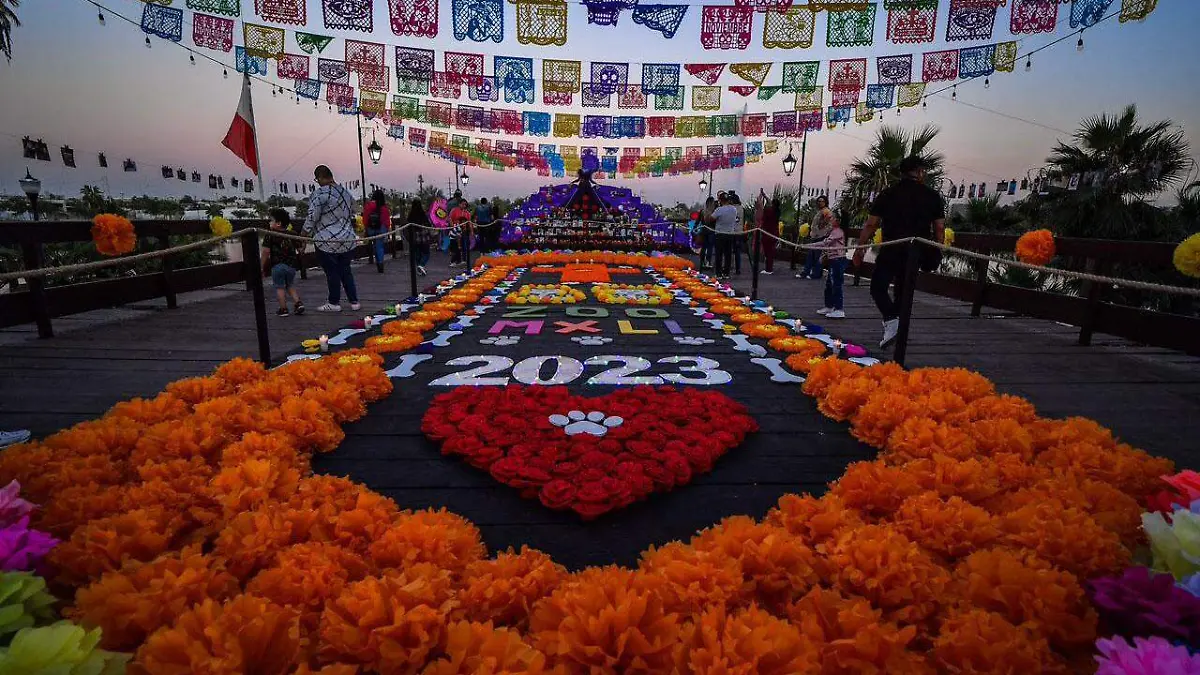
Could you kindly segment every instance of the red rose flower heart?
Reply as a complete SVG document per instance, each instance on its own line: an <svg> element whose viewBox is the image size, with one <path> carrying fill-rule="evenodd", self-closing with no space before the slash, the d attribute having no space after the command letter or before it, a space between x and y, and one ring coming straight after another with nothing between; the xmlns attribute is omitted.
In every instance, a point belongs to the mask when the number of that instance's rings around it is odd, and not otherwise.
<svg viewBox="0 0 1200 675"><path fill-rule="evenodd" d="M681 390L670 387L637 386L594 398L571 394L565 387L515 386L499 387L461 387L435 398L422 420L422 431L432 440L441 443L442 454L462 456L472 465L486 470L500 482L519 489L525 498L535 498L551 509L570 509L589 519L626 506L657 491L665 491L690 482L694 476L710 470L717 459L759 428L744 406L716 391Z"/></svg>

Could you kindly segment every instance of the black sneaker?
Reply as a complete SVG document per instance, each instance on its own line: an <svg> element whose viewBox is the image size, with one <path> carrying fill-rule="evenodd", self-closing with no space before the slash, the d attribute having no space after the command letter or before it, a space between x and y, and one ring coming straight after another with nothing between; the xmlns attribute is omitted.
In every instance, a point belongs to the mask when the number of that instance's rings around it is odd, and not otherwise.
<svg viewBox="0 0 1200 675"><path fill-rule="evenodd" d="M305 310L303 303L299 301L295 303L295 308L294 313L297 315L303 315Z"/></svg>
<svg viewBox="0 0 1200 675"><path fill-rule="evenodd" d="M279 308L276 313L277 316L284 317L291 315L287 308Z"/></svg>

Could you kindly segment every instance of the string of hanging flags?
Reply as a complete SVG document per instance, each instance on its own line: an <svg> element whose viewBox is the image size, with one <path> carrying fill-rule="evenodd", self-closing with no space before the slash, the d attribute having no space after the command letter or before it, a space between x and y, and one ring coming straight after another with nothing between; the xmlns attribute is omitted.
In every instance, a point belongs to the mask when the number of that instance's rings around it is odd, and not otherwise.
<svg viewBox="0 0 1200 675"><path fill-rule="evenodd" d="M822 34L827 48L852 48L876 44L877 39L893 44L933 43L940 37L947 41L991 41L997 29L1018 36L1055 32L1062 23L1074 29L1093 25L1102 19L1117 0L807 0L736 0L730 5L701 5L692 10L699 13L699 45L710 50L746 50L758 35L763 47L770 49L810 48ZM457 42L502 43L514 32L518 44L565 46L571 12L585 11L587 25L602 29L620 26L622 16L628 12L632 24L673 40L689 12L690 4L648 4L635 0L501 0L450 0L449 32ZM298 30L297 43L307 53L320 53L332 38L321 34L322 30L372 34L386 30L375 24L376 5L386 9L389 31L399 37L437 38L444 33L439 0L321 0L319 13L308 14L306 0L257 0L244 6L240 0L185 0L186 9L203 16L204 32L213 29L212 17L243 18L265 30L274 23ZM146 1L142 26L163 38L179 41L183 31L183 11L168 0ZM1120 21L1142 20L1157 7L1157 0L1120 0ZM1059 9L1069 3L1069 12Z"/></svg>

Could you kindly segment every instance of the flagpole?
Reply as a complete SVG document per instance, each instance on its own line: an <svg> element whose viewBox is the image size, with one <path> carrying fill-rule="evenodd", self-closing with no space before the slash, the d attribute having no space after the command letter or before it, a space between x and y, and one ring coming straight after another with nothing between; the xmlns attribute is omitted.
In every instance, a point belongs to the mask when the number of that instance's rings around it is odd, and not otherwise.
<svg viewBox="0 0 1200 675"><path fill-rule="evenodd" d="M257 121L254 111L252 91L250 84L249 70L244 71L244 82L248 96L248 104L253 126L253 134L255 153L258 169L256 176L258 184L258 188L261 202L266 203L262 166L263 164L257 136Z"/></svg>

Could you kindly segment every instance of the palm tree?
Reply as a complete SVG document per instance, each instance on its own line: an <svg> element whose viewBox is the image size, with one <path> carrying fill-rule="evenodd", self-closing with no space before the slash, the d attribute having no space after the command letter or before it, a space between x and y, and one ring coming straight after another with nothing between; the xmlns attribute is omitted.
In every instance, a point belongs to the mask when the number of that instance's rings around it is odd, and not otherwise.
<svg viewBox="0 0 1200 675"><path fill-rule="evenodd" d="M1162 212L1147 201L1181 181L1192 166L1189 144L1182 129L1176 128L1171 120L1162 120L1143 125L1138 121L1136 105L1129 105L1117 116L1102 114L1084 119L1074 135L1074 144L1059 142L1047 160L1050 165L1048 173L1052 179L1069 180L1075 176L1081 177L1079 189L1054 193L1046 201L1045 220L1061 235L1123 239L1171 239L1170 227Z"/></svg>
<svg viewBox="0 0 1200 675"><path fill-rule="evenodd" d="M4 53L7 59L11 60L12 48L11 32L13 27L20 26L20 22L16 14L15 9L20 5L20 0L0 0L0 52Z"/></svg>
<svg viewBox="0 0 1200 675"><path fill-rule="evenodd" d="M960 228L964 231L996 233L1012 233L1021 231L1021 218L1009 207L999 205L1000 195L998 193L978 198L970 198L962 212L957 211L952 214L951 220L956 228Z"/></svg>
<svg viewBox="0 0 1200 675"><path fill-rule="evenodd" d="M923 159L927 168L926 182L933 187L941 183L945 157L931 147L940 129L934 125L927 125L915 131L885 125L877 131L876 138L863 157L855 160L845 174L845 186L840 208L855 221L863 219L871 196L899 180L899 163L908 156L917 156Z"/></svg>

